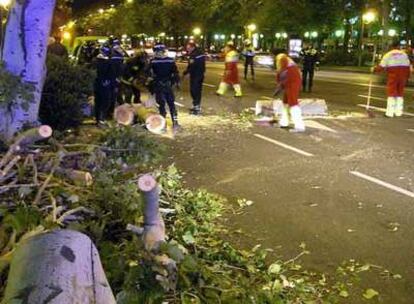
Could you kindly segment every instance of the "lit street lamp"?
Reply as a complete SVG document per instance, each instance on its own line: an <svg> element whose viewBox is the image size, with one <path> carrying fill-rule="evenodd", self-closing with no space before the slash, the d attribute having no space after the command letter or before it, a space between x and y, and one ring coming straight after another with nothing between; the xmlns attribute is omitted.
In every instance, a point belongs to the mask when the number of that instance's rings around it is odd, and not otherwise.
<svg viewBox="0 0 414 304"><path fill-rule="evenodd" d="M199 36L202 32L200 28L197 27L193 29L193 32L194 36Z"/></svg>
<svg viewBox="0 0 414 304"><path fill-rule="evenodd" d="M247 30L248 34L247 32L248 35L247 35L250 40L252 37L253 32L256 31L257 27L256 25L252 23L252 24L247 25Z"/></svg>
<svg viewBox="0 0 414 304"><path fill-rule="evenodd" d="M364 38L365 25L367 25L373 22L377 19L377 15L376 11L372 10L369 10L362 15L361 24L360 40L359 45L359 51L358 62L358 66L361 66L362 64L362 54L364 47L363 43L364 39Z"/></svg>

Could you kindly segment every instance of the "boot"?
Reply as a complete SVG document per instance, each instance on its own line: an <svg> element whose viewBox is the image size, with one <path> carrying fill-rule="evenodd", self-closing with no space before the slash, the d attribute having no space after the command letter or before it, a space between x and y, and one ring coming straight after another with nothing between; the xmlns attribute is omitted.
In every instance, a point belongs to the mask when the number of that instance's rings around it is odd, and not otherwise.
<svg viewBox="0 0 414 304"><path fill-rule="evenodd" d="M201 115L201 107L199 106L192 106L194 107L190 109L190 114L193 115L197 116Z"/></svg>
<svg viewBox="0 0 414 304"><path fill-rule="evenodd" d="M289 118L288 109L288 105L283 105L283 108L281 113L280 114L279 123L279 127L282 128L287 128L289 125Z"/></svg>
<svg viewBox="0 0 414 304"><path fill-rule="evenodd" d="M401 117L403 115L404 105L404 101L403 97L397 97L396 100L395 107L394 112L395 110L395 116L397 117Z"/></svg>
<svg viewBox="0 0 414 304"><path fill-rule="evenodd" d="M391 118L394 117L396 105L396 98L392 97L388 97L387 102L387 107L385 115L386 116Z"/></svg>
<svg viewBox="0 0 414 304"><path fill-rule="evenodd" d="M221 96L225 94L227 90L227 84L225 82L221 82L217 91L216 90L216 94Z"/></svg>
<svg viewBox="0 0 414 304"><path fill-rule="evenodd" d="M235 93L235 97L242 97L242 92L240 84L234 84L233 86Z"/></svg>
<svg viewBox="0 0 414 304"><path fill-rule="evenodd" d="M305 124L302 117L302 111L300 107L301 106L294 106L290 108L290 112L294 126L294 129L291 130L291 132L296 133L301 132L305 132Z"/></svg>
<svg viewBox="0 0 414 304"><path fill-rule="evenodd" d="M180 123L179 125L177 117L175 117L172 119L173 127L173 131L175 132L180 130L181 128Z"/></svg>

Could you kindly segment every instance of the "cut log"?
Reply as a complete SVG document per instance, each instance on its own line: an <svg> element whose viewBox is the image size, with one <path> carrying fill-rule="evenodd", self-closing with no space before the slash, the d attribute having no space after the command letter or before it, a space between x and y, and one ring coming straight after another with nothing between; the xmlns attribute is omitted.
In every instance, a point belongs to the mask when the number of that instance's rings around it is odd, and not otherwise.
<svg viewBox="0 0 414 304"><path fill-rule="evenodd" d="M159 251L160 245L164 242L166 238L165 231L165 225L159 211L159 188L154 177L148 173L147 175L141 176L138 181L138 187L143 193L144 198L145 202L144 215L144 229L142 237L144 244L146 250L153 252Z"/></svg>
<svg viewBox="0 0 414 304"><path fill-rule="evenodd" d="M136 116L135 110L133 106L129 104L124 104L117 107L116 108L114 112L114 118L117 122L118 123L122 125L128 126L133 124L135 119L135 114Z"/></svg>
<svg viewBox="0 0 414 304"><path fill-rule="evenodd" d="M159 114L155 112L155 110L151 108L147 108L142 105L135 105L135 110L138 120L144 123L145 123L146 127L150 132L155 134L159 134L163 132L166 126L166 121L164 117Z"/></svg>
<svg viewBox="0 0 414 304"><path fill-rule="evenodd" d="M21 303L36 304L40 303L57 304L71 304L75 303L90 304L94 303L107 304L116 304L115 299L106 277L96 248L90 239L86 235L70 230L56 230L51 232L34 236L20 243L13 254L5 295L3 303Z"/></svg>
<svg viewBox="0 0 414 304"><path fill-rule="evenodd" d="M37 128L33 128L21 133L15 140L11 146L10 146L8 151L0 161L0 168L4 167L13 157L14 154L22 150L28 146L36 142L47 139L52 136L53 132L52 127L45 125L43 125Z"/></svg>
<svg viewBox="0 0 414 304"><path fill-rule="evenodd" d="M70 169L58 168L55 171L56 175L60 176L71 181L76 185L80 186L84 186L88 187L92 185L93 183L93 179L92 175L88 172L84 171Z"/></svg>

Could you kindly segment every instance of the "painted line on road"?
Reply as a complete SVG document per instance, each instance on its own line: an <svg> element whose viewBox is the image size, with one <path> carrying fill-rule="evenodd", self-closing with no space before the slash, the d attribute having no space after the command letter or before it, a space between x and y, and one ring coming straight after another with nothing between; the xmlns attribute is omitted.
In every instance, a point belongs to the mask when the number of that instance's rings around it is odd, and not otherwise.
<svg viewBox="0 0 414 304"><path fill-rule="evenodd" d="M261 96L260 98L268 100L274 100L274 98L272 98L265 96Z"/></svg>
<svg viewBox="0 0 414 304"><path fill-rule="evenodd" d="M179 108L180 107L184 108L186 106L178 102L175 102L175 106L176 104Z"/></svg>
<svg viewBox="0 0 414 304"><path fill-rule="evenodd" d="M369 98L376 100L386 101L387 99L385 98L372 96ZM364 98L368 98L370 96L364 95L358 95L358 97Z"/></svg>
<svg viewBox="0 0 414 304"><path fill-rule="evenodd" d="M205 86L214 88L217 86L209 84L205 83L202 84Z"/></svg>
<svg viewBox="0 0 414 304"><path fill-rule="evenodd" d="M384 108L382 108L374 106L371 106L368 108L372 109L382 112L386 113L386 109ZM413 113L403 112L403 115L414 117L414 114ZM367 108L367 105L365 104L359 104L357 105L358 107Z"/></svg>
<svg viewBox="0 0 414 304"><path fill-rule="evenodd" d="M357 171L350 171L350 174L366 180L376 184L394 191L407 196L414 198L414 192L412 192L397 186L391 184L370 176Z"/></svg>
<svg viewBox="0 0 414 304"><path fill-rule="evenodd" d="M258 134L254 134L254 136L261 139L274 144L276 145L292 151L302 155L305 156L310 157L315 156L312 154L302 150L286 144L275 140L265 136Z"/></svg>

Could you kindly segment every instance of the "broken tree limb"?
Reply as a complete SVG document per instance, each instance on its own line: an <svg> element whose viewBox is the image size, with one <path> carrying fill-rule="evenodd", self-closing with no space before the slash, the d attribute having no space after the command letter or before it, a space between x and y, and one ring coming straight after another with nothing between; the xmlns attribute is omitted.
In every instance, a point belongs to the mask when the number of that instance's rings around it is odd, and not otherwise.
<svg viewBox="0 0 414 304"><path fill-rule="evenodd" d="M165 225L163 220L159 212L159 188L155 179L152 175L147 174L140 177L138 181L138 188L142 191L144 198L145 202L144 215L144 229L142 238L144 243L145 249L152 252L157 252L159 249L161 244L165 241L166 237L165 232Z"/></svg>
<svg viewBox="0 0 414 304"><path fill-rule="evenodd" d="M57 230L50 232L36 235L20 243L13 254L7 285L5 292L4 303L24 303L33 304L37 303L64 304L80 303L87 304L97 303L104 304L116 304L115 299L104 272L97 249L90 239L86 235L70 230Z"/></svg>
<svg viewBox="0 0 414 304"><path fill-rule="evenodd" d="M88 172L84 171L69 169L59 167L55 169L55 173L56 175L69 180L75 184L75 185L88 187L92 185L93 183L93 179L92 175Z"/></svg>
<svg viewBox="0 0 414 304"><path fill-rule="evenodd" d="M45 125L43 125L37 128L33 128L23 132L19 135L17 137L9 148L7 152L0 161L0 168L1 168L7 165L13 157L14 154L21 151L29 145L39 141L47 139L52 136L53 132L52 127Z"/></svg>

